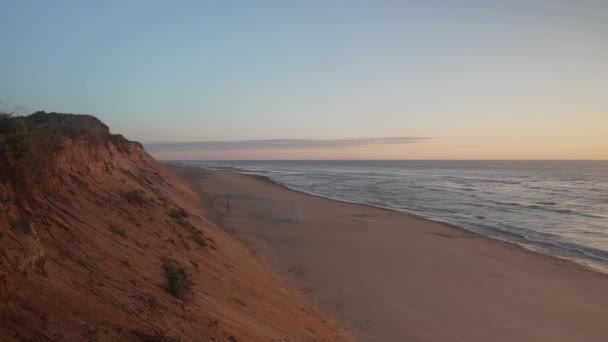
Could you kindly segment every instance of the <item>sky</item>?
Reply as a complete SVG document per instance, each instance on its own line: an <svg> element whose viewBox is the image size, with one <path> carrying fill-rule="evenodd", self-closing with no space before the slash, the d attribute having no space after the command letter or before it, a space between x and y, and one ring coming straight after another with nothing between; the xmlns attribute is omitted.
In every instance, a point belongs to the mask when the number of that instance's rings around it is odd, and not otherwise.
<svg viewBox="0 0 608 342"><path fill-rule="evenodd" d="M5 108L19 106L22 114L40 110L96 115L116 132L143 143L151 154L160 159L608 159L608 1L493 1L264 1L0 1L0 101Z"/></svg>

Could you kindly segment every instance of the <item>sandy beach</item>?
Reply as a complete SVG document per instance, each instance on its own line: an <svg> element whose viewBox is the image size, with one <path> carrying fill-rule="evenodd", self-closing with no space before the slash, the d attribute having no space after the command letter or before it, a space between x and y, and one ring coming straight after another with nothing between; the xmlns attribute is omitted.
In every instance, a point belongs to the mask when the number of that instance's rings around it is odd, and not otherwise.
<svg viewBox="0 0 608 342"><path fill-rule="evenodd" d="M171 166L172 170L193 184L208 206L211 218L228 232L246 243L259 255L264 258L289 285L305 294L318 309L342 323L355 340L370 341L607 341L608 334L608 277L569 262L528 251L514 245L484 237L464 230L403 213L325 199L294 191L258 177L230 172ZM303 222L293 222L291 209L292 204L303 211ZM228 213L226 197L230 194L230 209Z"/></svg>

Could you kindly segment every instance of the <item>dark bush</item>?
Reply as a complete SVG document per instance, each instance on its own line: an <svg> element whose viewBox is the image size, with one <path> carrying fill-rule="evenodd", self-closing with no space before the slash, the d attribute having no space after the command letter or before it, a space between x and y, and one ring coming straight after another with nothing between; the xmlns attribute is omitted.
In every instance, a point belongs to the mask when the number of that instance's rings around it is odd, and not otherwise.
<svg viewBox="0 0 608 342"><path fill-rule="evenodd" d="M32 233L31 224L29 221L25 220L9 220L10 227L19 232L27 235L31 235Z"/></svg>
<svg viewBox="0 0 608 342"><path fill-rule="evenodd" d="M0 134L2 134L9 133L13 131L13 126L15 122L15 120L13 120L13 116L11 114L0 112Z"/></svg>
<svg viewBox="0 0 608 342"><path fill-rule="evenodd" d="M126 230L122 228L119 228L114 225L110 224L109 226L109 230L113 233L122 237L126 237Z"/></svg>
<svg viewBox="0 0 608 342"><path fill-rule="evenodd" d="M198 245L202 247L206 247L207 243L202 233L193 226L186 218L190 215L182 208L178 209L172 209L167 212L168 215L174 219L177 224L189 233L191 237Z"/></svg>
<svg viewBox="0 0 608 342"><path fill-rule="evenodd" d="M120 152L131 152L133 146L142 146L129 141L120 135L111 135L108 127L95 117L87 115L82 115L38 112L25 116L17 116L0 109L0 177L10 180L15 188L19 193L26 194L46 186L58 170L54 161L68 140L76 140L93 145L109 147L110 144L114 144ZM124 194L129 202L141 205L145 204L145 199L141 193Z"/></svg>
<svg viewBox="0 0 608 342"><path fill-rule="evenodd" d="M92 116L88 115L77 114L47 113L43 111L38 111L26 117L29 127L34 130L44 130L70 138L83 137L94 140L100 140L109 137L109 128L98 119Z"/></svg>
<svg viewBox="0 0 608 342"><path fill-rule="evenodd" d="M190 215L182 208L178 208L180 209L172 209L168 211L168 215L173 218L177 220L181 218L186 218Z"/></svg>
<svg viewBox="0 0 608 342"><path fill-rule="evenodd" d="M134 204L141 206L143 206L147 201L145 197L144 192L140 190L133 190L135 191L123 192L122 191L121 196L126 199L129 203Z"/></svg>
<svg viewBox="0 0 608 342"><path fill-rule="evenodd" d="M190 282L188 276L184 270L184 269L174 265L169 259L163 258L163 268L165 272L167 278L167 282L165 285L165 290L169 293L175 297L179 298L183 298L184 294L188 290L190 286Z"/></svg>

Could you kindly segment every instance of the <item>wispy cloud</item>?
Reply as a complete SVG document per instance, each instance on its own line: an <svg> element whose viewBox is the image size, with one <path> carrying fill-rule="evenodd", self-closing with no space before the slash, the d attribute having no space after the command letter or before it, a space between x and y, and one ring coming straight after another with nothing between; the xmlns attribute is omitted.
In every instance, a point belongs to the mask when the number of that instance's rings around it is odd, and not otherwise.
<svg viewBox="0 0 608 342"><path fill-rule="evenodd" d="M380 145L396 145L420 143L434 138L428 137L408 136L404 137L365 138L349 139L278 139L256 140L226 141L206 141L190 142L168 143L155 143L145 144L146 149L151 152L172 151L200 151L223 150L248 150L271 149L318 149L341 148L358 147Z"/></svg>
<svg viewBox="0 0 608 342"><path fill-rule="evenodd" d="M457 149L476 148L480 148L482 146L480 145L454 145L452 146L447 146L445 147Z"/></svg>

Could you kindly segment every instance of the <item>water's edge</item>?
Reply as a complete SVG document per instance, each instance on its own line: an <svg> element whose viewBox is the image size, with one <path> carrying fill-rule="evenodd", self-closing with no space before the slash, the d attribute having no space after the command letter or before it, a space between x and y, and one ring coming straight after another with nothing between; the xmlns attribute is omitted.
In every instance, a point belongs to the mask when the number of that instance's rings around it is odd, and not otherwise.
<svg viewBox="0 0 608 342"><path fill-rule="evenodd" d="M550 258L561 264L567 263L571 266L591 272L599 275L608 277L608 266L602 263L597 263L592 260L578 259L562 256L548 251L530 241L515 241L491 235L456 224L444 221L438 218L410 211L404 209L361 202L326 195L310 191L290 185L272 178L259 172L237 167L220 167L187 165L176 163L170 163L174 165L189 166L214 171L232 172L256 178L261 180L266 181L289 190L324 199L345 203L365 206L383 210L387 210L433 222L486 239L497 241L503 243L519 248L523 251Z"/></svg>

